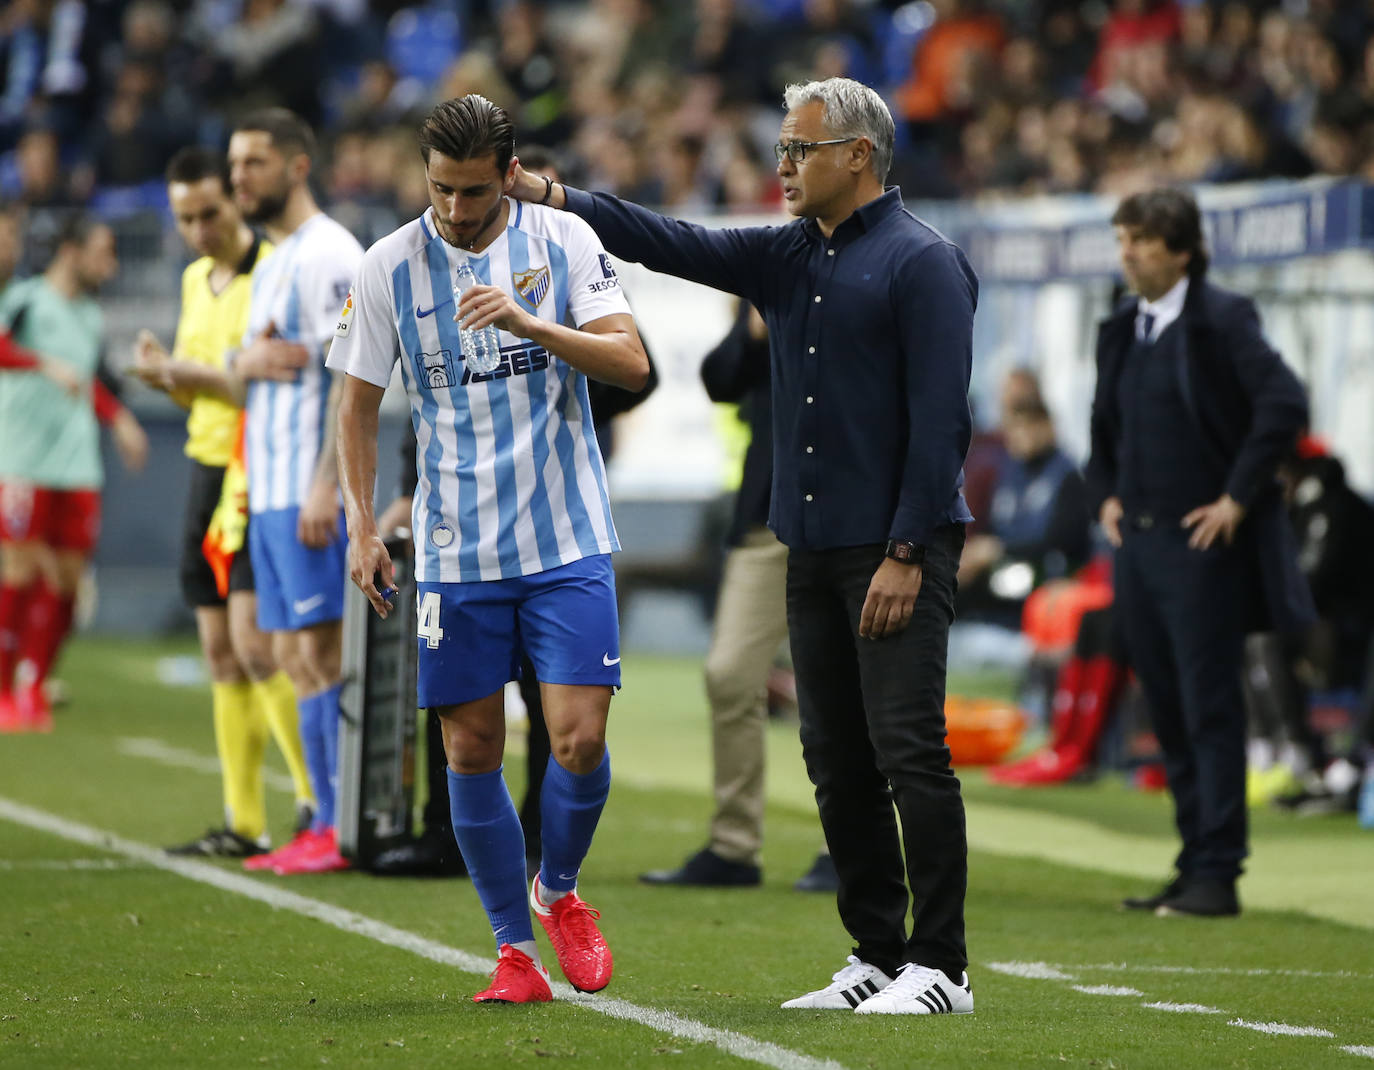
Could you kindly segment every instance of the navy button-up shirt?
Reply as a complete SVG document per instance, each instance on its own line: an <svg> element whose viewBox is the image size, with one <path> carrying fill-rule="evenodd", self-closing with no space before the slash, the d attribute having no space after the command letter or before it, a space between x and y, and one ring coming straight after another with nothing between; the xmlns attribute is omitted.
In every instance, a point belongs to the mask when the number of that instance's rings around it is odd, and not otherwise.
<svg viewBox="0 0 1374 1070"><path fill-rule="evenodd" d="M665 217L611 196L567 189L567 208L588 221L611 253L650 268L739 295L759 308L769 327L774 407L774 474L769 523L781 541L795 549L824 549L885 542L889 537L926 544L935 526L972 520L962 495L962 467L972 431L968 401L977 279L960 249L905 210L895 186L848 217L827 241L813 220L796 220L784 226L712 229Z"/></svg>

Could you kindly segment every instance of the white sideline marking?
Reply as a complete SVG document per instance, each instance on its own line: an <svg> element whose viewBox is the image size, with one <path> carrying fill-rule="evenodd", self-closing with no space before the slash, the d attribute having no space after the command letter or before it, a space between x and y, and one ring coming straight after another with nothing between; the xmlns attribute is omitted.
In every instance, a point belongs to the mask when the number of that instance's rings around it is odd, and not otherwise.
<svg viewBox="0 0 1374 1070"><path fill-rule="evenodd" d="M1374 975L1352 971L1318 971L1301 969L1263 968L1204 967L1123 963L1076 964L1034 962L1030 963L1008 962L989 964L993 968L1018 976L1040 977L1039 974L1023 974L1014 972L1019 969L1179 974L1249 976L1270 976L1359 979L1374 979ZM1046 974L1046 979L1058 979Z"/></svg>
<svg viewBox="0 0 1374 1070"><path fill-rule="evenodd" d="M1294 1026L1278 1022L1253 1022L1238 1018L1227 1022L1228 1025L1245 1028L1272 1035L1303 1036L1310 1036L1328 1038L1334 1038L1335 1034L1325 1029L1316 1027Z"/></svg>
<svg viewBox="0 0 1374 1070"><path fill-rule="evenodd" d="M1141 991L1130 987L1106 985L1073 985L1071 989L1086 994L1093 995L1127 997L1137 997L1145 995Z"/></svg>
<svg viewBox="0 0 1374 1070"><path fill-rule="evenodd" d="M87 870L107 871L134 867L132 860L112 859L72 859L68 860L31 860L19 862L0 859L0 871L34 870L76 871Z"/></svg>
<svg viewBox="0 0 1374 1070"><path fill-rule="evenodd" d="M1358 1056L1374 1059L1374 1046L1360 1045L1353 1045L1349 1046L1343 1046L1339 1049L1346 1053Z"/></svg>
<svg viewBox="0 0 1374 1070"><path fill-rule="evenodd" d="M1049 980L1074 980L1073 975L1063 972L1059 967L1043 962L991 962L986 965L997 972L1026 979Z"/></svg>
<svg viewBox="0 0 1374 1070"><path fill-rule="evenodd" d="M147 737L122 737L116 744L120 753L219 777L221 771L218 759L183 748L173 746L159 739ZM294 784L290 777L264 769L264 783L269 787L282 792L294 793Z"/></svg>
<svg viewBox="0 0 1374 1070"><path fill-rule="evenodd" d="M0 797L0 817L75 842L106 850L204 884L308 917L337 928L472 974L487 975L495 968L495 961L439 943L335 905L312 899L209 864L167 855L160 850ZM581 993L558 981L551 986L559 998L610 1017L626 1020L687 1040L713 1045L727 1054L781 1070L846 1070L840 1063L814 1057L735 1032L719 1029L675 1014L593 994Z"/></svg>
<svg viewBox="0 0 1374 1070"><path fill-rule="evenodd" d="M1178 1013L1217 1014L1225 1013L1220 1009L1196 1003L1149 1002L1141 1005L1149 1009Z"/></svg>

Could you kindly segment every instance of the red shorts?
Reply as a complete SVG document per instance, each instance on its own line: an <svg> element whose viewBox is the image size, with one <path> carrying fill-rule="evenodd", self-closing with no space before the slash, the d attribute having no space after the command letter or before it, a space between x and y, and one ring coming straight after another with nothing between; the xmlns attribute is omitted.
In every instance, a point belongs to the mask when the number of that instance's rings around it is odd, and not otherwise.
<svg viewBox="0 0 1374 1070"><path fill-rule="evenodd" d="M98 490L48 488L21 481L0 482L0 542L39 542L56 549L88 554L94 550L99 534L102 496Z"/></svg>

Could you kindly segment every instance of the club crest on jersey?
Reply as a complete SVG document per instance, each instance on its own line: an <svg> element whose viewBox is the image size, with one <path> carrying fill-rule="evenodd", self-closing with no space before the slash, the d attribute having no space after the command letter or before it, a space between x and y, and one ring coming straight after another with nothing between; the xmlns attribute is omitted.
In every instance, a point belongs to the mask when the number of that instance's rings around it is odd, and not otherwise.
<svg viewBox="0 0 1374 1070"><path fill-rule="evenodd" d="M354 298L352 289L350 286L336 325L335 332L336 337L343 338L348 335L353 318L354 308Z"/></svg>
<svg viewBox="0 0 1374 1070"><path fill-rule="evenodd" d="M418 362L421 380L426 387L431 390L451 387L455 385L455 378L450 351L446 349L433 353L420 353Z"/></svg>
<svg viewBox="0 0 1374 1070"><path fill-rule="evenodd" d="M512 280L517 294L531 310L535 310L548 292L551 277L549 266L543 266L518 273L513 273Z"/></svg>

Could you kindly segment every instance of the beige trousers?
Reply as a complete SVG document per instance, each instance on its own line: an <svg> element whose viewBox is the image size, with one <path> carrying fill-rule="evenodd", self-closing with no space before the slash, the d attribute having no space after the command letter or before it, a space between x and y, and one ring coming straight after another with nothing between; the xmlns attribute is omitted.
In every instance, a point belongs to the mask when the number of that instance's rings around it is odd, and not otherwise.
<svg viewBox="0 0 1374 1070"><path fill-rule="evenodd" d="M705 665L705 681L711 710L715 809L710 828L710 849L731 862L758 864L762 843L766 725L765 693L768 676L778 649L787 638L786 595L787 550L766 527L751 528L741 544L728 552L723 571L710 648Z"/></svg>

